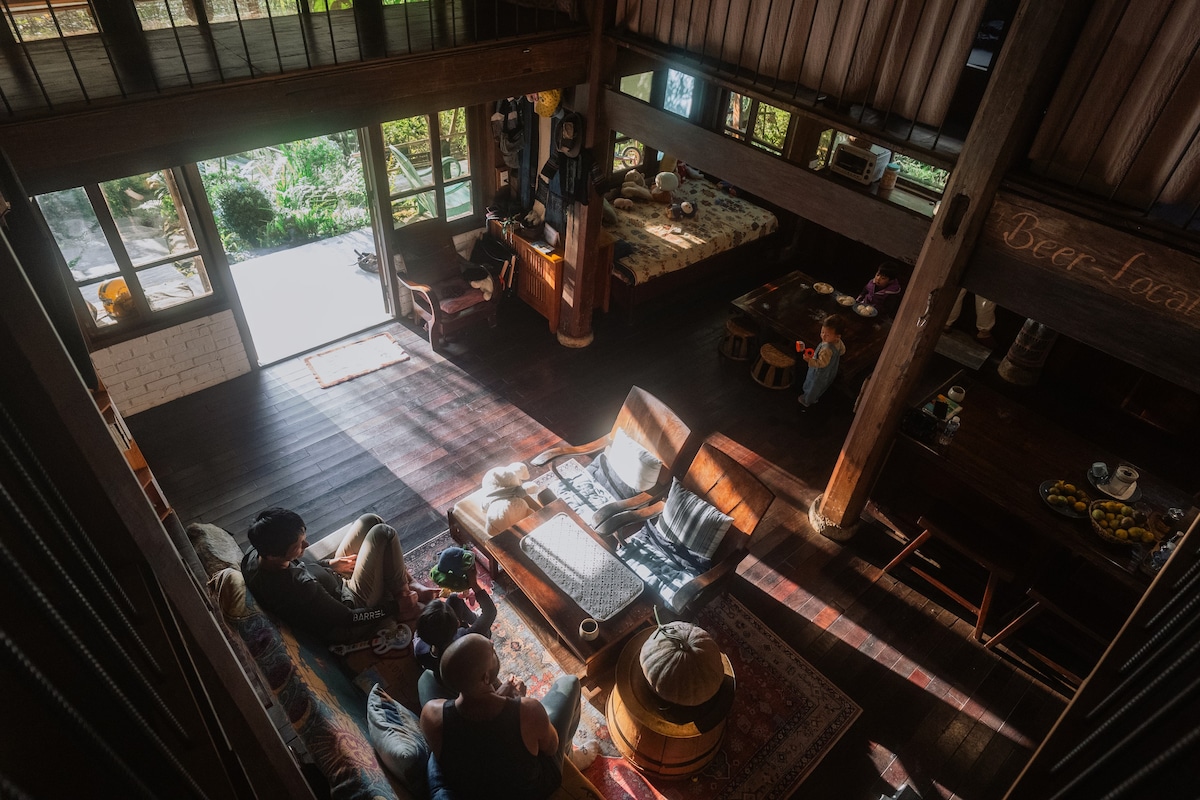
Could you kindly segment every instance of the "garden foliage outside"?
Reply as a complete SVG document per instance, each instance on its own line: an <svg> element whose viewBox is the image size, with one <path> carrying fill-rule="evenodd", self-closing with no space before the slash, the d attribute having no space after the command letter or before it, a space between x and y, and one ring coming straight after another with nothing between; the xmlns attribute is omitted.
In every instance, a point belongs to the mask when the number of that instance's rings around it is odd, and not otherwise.
<svg viewBox="0 0 1200 800"><path fill-rule="evenodd" d="M242 261L266 251L300 245L358 230L370 224L367 200L356 133L343 132L259 149L198 164L226 254L232 262Z"/></svg>

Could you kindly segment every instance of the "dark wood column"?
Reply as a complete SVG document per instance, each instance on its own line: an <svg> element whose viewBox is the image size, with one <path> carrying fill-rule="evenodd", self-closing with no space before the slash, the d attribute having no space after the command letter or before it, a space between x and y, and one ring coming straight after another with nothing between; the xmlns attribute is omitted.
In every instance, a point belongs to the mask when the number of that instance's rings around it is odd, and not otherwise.
<svg viewBox="0 0 1200 800"><path fill-rule="evenodd" d="M563 291L557 336L560 343L570 347L585 347L592 342L592 316L599 270L608 270L609 266L598 263L599 239L602 228L602 200L588 180L588 204L575 202L568 215L564 249ZM608 129L604 120L602 82L611 71L613 60L613 44L602 36L605 20L611 16L615 8L615 0L593 0L589 9L591 27L589 81L575 88L574 109L584 115L585 129L584 151L590 154L594 162L607 157Z"/></svg>
<svg viewBox="0 0 1200 800"><path fill-rule="evenodd" d="M926 237L889 338L859 408L819 507L820 521L848 527L857 521L884 460L906 402L932 353L955 298L960 275L974 249L1003 173L1054 85L1067 47L1074 41L1086 9L1080 0L1023 0L996 69L943 196L943 203ZM833 537L835 528L824 531Z"/></svg>

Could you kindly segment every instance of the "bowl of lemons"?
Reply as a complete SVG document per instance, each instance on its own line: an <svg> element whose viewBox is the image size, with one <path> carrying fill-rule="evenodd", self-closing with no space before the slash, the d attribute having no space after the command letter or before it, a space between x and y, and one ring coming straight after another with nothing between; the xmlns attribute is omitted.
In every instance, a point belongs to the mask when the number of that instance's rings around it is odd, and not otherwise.
<svg viewBox="0 0 1200 800"><path fill-rule="evenodd" d="M1120 501L1110 500L1096 500L1089 505L1089 515L1093 529L1104 540L1120 544L1154 544L1158 537L1142 511L1136 509Z"/></svg>
<svg viewBox="0 0 1200 800"><path fill-rule="evenodd" d="M1082 519L1088 516L1088 504L1092 501L1086 491L1070 482L1062 480L1054 481L1049 480L1042 483L1039 488L1039 493L1045 503L1060 514L1073 518Z"/></svg>

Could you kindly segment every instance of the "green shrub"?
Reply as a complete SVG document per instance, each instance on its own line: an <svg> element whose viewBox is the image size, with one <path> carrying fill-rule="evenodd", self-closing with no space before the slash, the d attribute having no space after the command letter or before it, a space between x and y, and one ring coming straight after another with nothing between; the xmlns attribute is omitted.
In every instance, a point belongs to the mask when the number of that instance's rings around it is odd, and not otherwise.
<svg viewBox="0 0 1200 800"><path fill-rule="evenodd" d="M275 217L275 213L269 200L262 190L249 182L230 182L219 187L215 194L217 214L224 225L252 247L262 246L266 229Z"/></svg>

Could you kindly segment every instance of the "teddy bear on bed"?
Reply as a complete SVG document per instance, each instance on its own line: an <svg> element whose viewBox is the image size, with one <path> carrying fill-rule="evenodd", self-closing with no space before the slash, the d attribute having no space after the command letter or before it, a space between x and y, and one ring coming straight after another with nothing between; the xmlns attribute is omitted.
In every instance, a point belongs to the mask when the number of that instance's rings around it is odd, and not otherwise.
<svg viewBox="0 0 1200 800"><path fill-rule="evenodd" d="M651 190L646 186L645 177L641 172L636 169L630 169L625 175L620 192L621 197L633 200L643 200L648 201L652 199Z"/></svg>
<svg viewBox="0 0 1200 800"><path fill-rule="evenodd" d="M682 201L684 202L672 204L668 210L667 215L670 219L675 220L689 219L694 217L696 213L696 209L693 203L689 201Z"/></svg>
<svg viewBox="0 0 1200 800"><path fill-rule="evenodd" d="M677 174L672 171L665 171L657 174L653 187L650 191L652 200L670 205L672 204L673 198L672 193L679 188L680 182Z"/></svg>
<svg viewBox="0 0 1200 800"><path fill-rule="evenodd" d="M529 469L524 463L515 462L503 467L492 468L485 473L482 484L486 494L481 504L486 518L489 534L493 535L507 529L539 508L539 504L529 494L522 483L529 478Z"/></svg>

